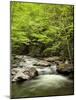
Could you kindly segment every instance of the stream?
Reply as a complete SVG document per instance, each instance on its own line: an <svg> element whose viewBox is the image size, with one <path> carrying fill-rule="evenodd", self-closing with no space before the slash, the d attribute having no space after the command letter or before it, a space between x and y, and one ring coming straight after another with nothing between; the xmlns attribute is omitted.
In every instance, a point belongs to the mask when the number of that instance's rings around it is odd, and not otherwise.
<svg viewBox="0 0 76 100"><path fill-rule="evenodd" d="M39 75L33 79L26 81L25 81L21 83L16 83L18 82L12 83L11 88L11 97L13 98L26 97L30 97L45 96L55 96L68 95L72 95L74 91L73 88L73 80L71 80L66 77L61 75L56 72L56 65L52 65L50 68L50 66L48 67L42 68L44 67L33 65L36 63L40 61L40 59L35 58L28 56L19 56L21 59L17 65L21 67L21 66L28 67L35 67L39 73Z"/></svg>

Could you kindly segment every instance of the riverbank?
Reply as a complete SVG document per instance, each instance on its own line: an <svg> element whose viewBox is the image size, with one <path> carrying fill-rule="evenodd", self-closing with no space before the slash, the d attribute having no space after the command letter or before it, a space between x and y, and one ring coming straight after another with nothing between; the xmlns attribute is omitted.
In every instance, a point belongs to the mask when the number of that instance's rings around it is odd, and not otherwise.
<svg viewBox="0 0 76 100"><path fill-rule="evenodd" d="M67 76L72 79L73 79L74 70L72 65L67 63L68 64L63 63L63 61L58 57L50 57L41 59L35 58L28 56L26 56L16 55L12 60L11 77L12 76L11 78L12 82L18 81L19 80L23 80L21 81L31 79L38 75L51 74L59 74Z"/></svg>
<svg viewBox="0 0 76 100"><path fill-rule="evenodd" d="M68 95L73 95L74 91L74 85L73 78L71 79L67 76L69 75L65 75L62 73L60 73L56 70L58 70L57 67L56 63L53 60L52 62L42 59L35 58L28 56L16 56L15 60L14 61L13 63L12 61L11 75L12 73L11 77L12 75L11 79L12 77L11 82L14 78L15 79L12 84L11 87L11 96L12 98L25 97L43 96L51 96ZM60 60L59 62L61 63ZM68 68L70 68L69 66ZM71 73L70 71L69 73Z"/></svg>

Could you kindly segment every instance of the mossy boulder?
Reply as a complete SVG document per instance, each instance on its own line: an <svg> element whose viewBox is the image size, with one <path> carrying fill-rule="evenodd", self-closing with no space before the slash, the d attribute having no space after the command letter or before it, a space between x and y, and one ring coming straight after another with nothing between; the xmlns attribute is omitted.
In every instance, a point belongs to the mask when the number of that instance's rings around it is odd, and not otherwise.
<svg viewBox="0 0 76 100"><path fill-rule="evenodd" d="M74 69L73 70L73 65L71 64L60 64L58 65L57 66L57 72L65 75L70 75L68 74L73 73Z"/></svg>

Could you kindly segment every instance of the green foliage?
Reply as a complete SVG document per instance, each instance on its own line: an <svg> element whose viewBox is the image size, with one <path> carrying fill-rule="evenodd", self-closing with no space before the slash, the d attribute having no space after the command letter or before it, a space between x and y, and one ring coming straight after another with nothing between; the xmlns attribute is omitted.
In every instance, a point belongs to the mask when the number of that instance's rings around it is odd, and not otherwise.
<svg viewBox="0 0 76 100"><path fill-rule="evenodd" d="M72 5L57 5L51 4L53 5L48 4L44 4L28 3L13 2L15 1L11 2L11 23L12 41L12 50L14 54L23 54L23 49L24 51L28 51L27 53L33 56L50 56L57 55L62 56L69 57L69 52L72 52L72 59L73 57L73 30L73 19L74 21L73 16L74 18L73 14L74 10ZM25 55L25 52L24 53Z"/></svg>

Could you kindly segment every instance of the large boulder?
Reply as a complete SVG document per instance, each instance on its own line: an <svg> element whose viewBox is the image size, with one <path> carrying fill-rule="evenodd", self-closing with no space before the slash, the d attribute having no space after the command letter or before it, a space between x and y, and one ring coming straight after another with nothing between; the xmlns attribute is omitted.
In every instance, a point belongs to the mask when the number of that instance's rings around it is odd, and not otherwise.
<svg viewBox="0 0 76 100"><path fill-rule="evenodd" d="M60 64L58 65L57 66L57 72L61 74L68 75L71 73L73 73L73 69L74 71L73 66L72 64Z"/></svg>
<svg viewBox="0 0 76 100"><path fill-rule="evenodd" d="M27 80L31 78L30 77L28 74L25 74L20 71L13 77L12 82L19 81Z"/></svg>
<svg viewBox="0 0 76 100"><path fill-rule="evenodd" d="M28 68L30 67L26 68L13 68L11 72L12 76L11 74L12 80L12 82L18 81L22 81L31 79L37 76L38 74L37 70L34 68L32 67Z"/></svg>

